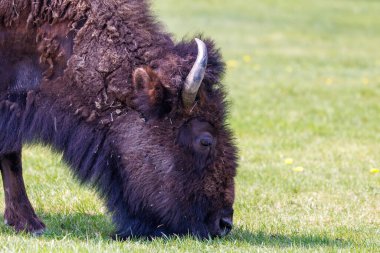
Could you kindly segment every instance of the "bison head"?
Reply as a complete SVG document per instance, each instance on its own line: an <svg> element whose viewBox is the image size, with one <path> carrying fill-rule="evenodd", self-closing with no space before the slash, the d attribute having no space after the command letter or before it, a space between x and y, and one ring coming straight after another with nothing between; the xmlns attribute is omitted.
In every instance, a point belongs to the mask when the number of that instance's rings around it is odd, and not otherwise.
<svg viewBox="0 0 380 253"><path fill-rule="evenodd" d="M113 126L118 149L122 151L121 161L124 166L122 171L123 185L123 197L126 203L129 214L120 214L124 220L137 220L137 222L128 222L119 229L119 236L123 237L144 235L148 236L176 234L180 235L191 234L201 238L227 235L231 229L233 220L234 178L236 171L236 150L232 141L232 136L225 122L226 113L223 89L217 85L223 67L219 55L209 40L205 43L197 39L197 46L193 43L180 43L167 58L148 66L141 66L135 69L133 76L135 94L134 105L136 110L118 119Z"/></svg>

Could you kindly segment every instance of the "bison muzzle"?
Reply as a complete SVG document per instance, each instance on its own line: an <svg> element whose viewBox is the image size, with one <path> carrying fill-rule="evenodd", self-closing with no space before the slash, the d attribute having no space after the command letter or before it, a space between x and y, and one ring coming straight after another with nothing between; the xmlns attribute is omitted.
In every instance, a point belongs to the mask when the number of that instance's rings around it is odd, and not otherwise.
<svg viewBox="0 0 380 253"><path fill-rule="evenodd" d="M226 124L227 107L223 86L220 82L225 67L220 55L212 41L201 36L194 40L174 42L170 34L166 33L152 15L146 2L141 0L32 0L2 0L0 4L0 166L5 194L5 222L16 230L37 233L43 232L45 225L37 216L27 197L22 174L21 151L24 143L44 143L61 152L65 161L79 180L95 187L104 200L117 229L116 236L120 238L191 234L199 238L205 238L226 235L232 229L234 193L234 180L237 164L237 154L232 135Z"/></svg>

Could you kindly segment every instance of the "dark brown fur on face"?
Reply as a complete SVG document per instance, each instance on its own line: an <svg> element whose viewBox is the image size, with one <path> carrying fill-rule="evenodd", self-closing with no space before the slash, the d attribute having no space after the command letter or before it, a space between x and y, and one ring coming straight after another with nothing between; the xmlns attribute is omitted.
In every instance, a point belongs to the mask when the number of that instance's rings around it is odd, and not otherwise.
<svg viewBox="0 0 380 253"><path fill-rule="evenodd" d="M224 101L225 94L220 81L224 68L221 58L212 41L204 39L208 50L208 63L205 76L193 106L189 108L183 106L181 95L184 82L197 56L197 46L193 41L174 43L170 35L166 33L150 14L147 3L140 0L89 0L15 1L6 0L0 2L0 159L6 199L5 219L18 231L24 230L39 233L44 226L34 213L26 194L21 171L20 151L24 143L43 142L63 152L63 157L80 181L94 185L104 199L116 225L118 238L137 236L185 235L189 233L201 238L224 235L231 230L234 198L234 181L237 157L231 133L225 123L227 106Z"/></svg>

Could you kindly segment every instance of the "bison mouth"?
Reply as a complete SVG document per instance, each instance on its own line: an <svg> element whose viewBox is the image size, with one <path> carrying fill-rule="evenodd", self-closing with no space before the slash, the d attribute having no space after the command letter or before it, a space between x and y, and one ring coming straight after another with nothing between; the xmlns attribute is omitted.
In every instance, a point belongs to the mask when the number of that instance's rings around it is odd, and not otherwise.
<svg viewBox="0 0 380 253"><path fill-rule="evenodd" d="M182 234L177 235L184 235L189 234L193 236L198 239L210 239L223 237L229 234L233 227L233 208L225 208L215 212L210 212L206 217L203 222L196 225L191 228L189 232ZM176 235L176 232L171 234Z"/></svg>
<svg viewBox="0 0 380 253"><path fill-rule="evenodd" d="M205 219L208 226L209 231L208 235L212 238L219 237L223 237L229 234L231 231L233 227L233 209L231 208L225 208L221 210L212 215Z"/></svg>

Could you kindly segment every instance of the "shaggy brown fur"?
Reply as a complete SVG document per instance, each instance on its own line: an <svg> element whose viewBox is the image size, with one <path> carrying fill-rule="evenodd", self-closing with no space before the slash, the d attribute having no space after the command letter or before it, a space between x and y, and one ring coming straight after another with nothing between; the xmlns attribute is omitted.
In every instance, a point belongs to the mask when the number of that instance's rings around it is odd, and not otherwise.
<svg viewBox="0 0 380 253"><path fill-rule="evenodd" d="M0 158L5 191L15 194L19 190L23 206L7 198L5 218L16 217L25 212L25 220L16 218L11 224L18 230L39 231L43 225L36 217L26 195L22 180L21 165L17 166L19 173L10 173L12 163L19 164L20 151L23 143L40 141L49 144L63 152L65 159L82 182L89 182L99 190L113 216L120 237L139 236L159 236L163 234L193 234L200 237L222 235L229 231L232 223L232 207L234 199L234 178L236 171L236 150L232 142L232 136L225 124L226 110L223 88L219 82L225 66L211 40L205 40L210 55L206 73L193 108L186 108L182 105L181 92L184 81L197 56L197 45L192 41L175 44L170 35L166 33L150 14L147 3L141 0L36 0L2 0L0 4Z"/></svg>

